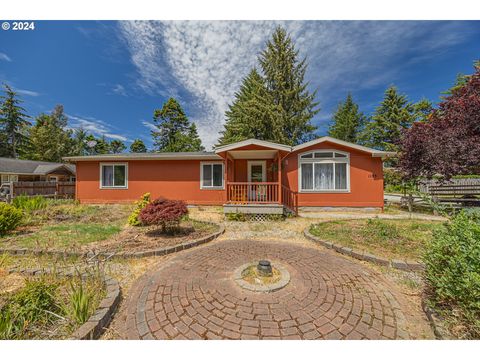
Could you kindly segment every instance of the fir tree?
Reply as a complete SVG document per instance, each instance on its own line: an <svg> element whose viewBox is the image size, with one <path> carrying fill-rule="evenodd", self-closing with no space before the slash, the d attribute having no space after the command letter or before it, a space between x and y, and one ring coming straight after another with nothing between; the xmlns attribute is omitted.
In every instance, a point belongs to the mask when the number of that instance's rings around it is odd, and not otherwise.
<svg viewBox="0 0 480 360"><path fill-rule="evenodd" d="M414 106L408 102L406 96L398 93L396 87L390 86L385 92L383 101L376 109L371 120L366 126L364 131L361 136L363 143L367 146L381 150L388 151L397 151L403 130L409 128L415 119L415 115Z"/></svg>
<svg viewBox="0 0 480 360"><path fill-rule="evenodd" d="M23 102L17 97L17 93L14 92L9 85L5 84L5 96L0 96L2 102L0 105L0 132L2 135L1 141L2 141L0 152L2 156L17 158L23 151L27 145L28 139L26 132L30 123L27 119L31 117L25 114L25 109L19 105Z"/></svg>
<svg viewBox="0 0 480 360"><path fill-rule="evenodd" d="M135 139L130 146L130 152L133 153L146 153L147 151L147 149L144 143L141 139Z"/></svg>
<svg viewBox="0 0 480 360"><path fill-rule="evenodd" d="M75 156L81 156L88 155L87 142L87 138L88 134L86 132L83 128L79 128L75 129L72 135L72 149L71 147L70 155Z"/></svg>
<svg viewBox="0 0 480 360"><path fill-rule="evenodd" d="M105 136L104 135L100 138L93 139L97 142L96 143L94 147L95 154L107 154L111 152L110 144L109 143Z"/></svg>
<svg viewBox="0 0 480 360"><path fill-rule="evenodd" d="M109 145L109 149L111 153L115 154L120 153L122 153L126 148L125 144L122 141L118 140L112 140Z"/></svg>
<svg viewBox="0 0 480 360"><path fill-rule="evenodd" d="M315 99L316 92L311 93L307 90L308 84L304 80L307 64L305 59L299 60L297 51L291 38L283 28L279 27L275 30L271 40L267 42L266 48L258 57L260 73L253 69L243 80L242 84L226 114L225 128L218 143L223 145L248 138L253 138L293 145L313 139L316 127L311 124L312 117L319 112Z"/></svg>
<svg viewBox="0 0 480 360"><path fill-rule="evenodd" d="M39 115L36 119L34 126L29 129L29 145L27 153L24 157L33 160L56 162L61 162L63 156L71 154L74 145L74 141L71 137L73 131L64 129L67 125L68 120L63 111L63 106L57 105L50 115L44 114Z"/></svg>
<svg viewBox="0 0 480 360"><path fill-rule="evenodd" d="M221 137L219 140L219 145L224 145L230 143L252 138L270 141L278 141L280 127L274 125L274 114L271 110L272 99L265 86L263 78L259 75L258 71L254 68L243 81L239 91L235 95L235 100L229 107L226 113L226 122L224 131L221 132Z"/></svg>
<svg viewBox="0 0 480 360"><path fill-rule="evenodd" d="M319 110L315 101L316 91L310 93L307 88L309 84L304 81L307 65L306 59L299 60L297 51L291 38L283 27L277 27L271 40L267 42L265 50L260 54L259 61L265 81L266 87L272 99L271 109L274 114L274 118L279 120L274 122L278 129L277 133L282 135L277 141L291 145L295 145L313 139L316 127L311 124L312 117L317 114Z"/></svg>
<svg viewBox="0 0 480 360"><path fill-rule="evenodd" d="M200 151L204 150L195 125L190 123L187 117L179 103L174 98L170 98L163 106L161 110L155 110L154 115L154 122L158 130L153 130L152 134L155 150L162 152L177 152Z"/></svg>
<svg viewBox="0 0 480 360"><path fill-rule="evenodd" d="M337 109L333 117L333 122L328 131L328 135L335 138L353 143L357 143L359 139L359 135L366 120L365 115L359 111L359 107L353 100L351 94L348 94L345 102L339 104Z"/></svg>

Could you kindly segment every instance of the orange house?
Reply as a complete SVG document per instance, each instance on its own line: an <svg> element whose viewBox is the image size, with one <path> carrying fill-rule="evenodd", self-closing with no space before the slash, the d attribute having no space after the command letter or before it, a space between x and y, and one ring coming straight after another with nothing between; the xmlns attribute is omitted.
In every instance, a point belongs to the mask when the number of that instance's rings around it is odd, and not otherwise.
<svg viewBox="0 0 480 360"><path fill-rule="evenodd" d="M133 202L146 192L150 192L153 198L162 197L186 201L189 205L222 205L225 212L270 213L277 214L287 211L297 212L299 208L314 207L358 207L383 208L383 160L394 153L380 151L329 137L323 137L297 146L291 146L253 139L218 147L212 152L168 153L138 153L67 157L67 161L77 163L76 198L83 203L108 203Z"/></svg>

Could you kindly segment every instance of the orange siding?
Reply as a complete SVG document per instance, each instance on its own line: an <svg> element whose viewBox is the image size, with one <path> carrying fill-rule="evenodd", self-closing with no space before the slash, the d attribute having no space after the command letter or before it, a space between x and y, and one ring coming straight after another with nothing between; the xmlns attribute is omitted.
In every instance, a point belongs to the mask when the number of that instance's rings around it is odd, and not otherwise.
<svg viewBox="0 0 480 360"><path fill-rule="evenodd" d="M188 204L211 205L222 205L226 200L226 192L222 190L214 190L200 189L200 160L156 160L142 161L137 160L133 161L119 161L119 163L128 163L128 189L100 189L100 161L77 162L77 199L85 203L108 203L131 202L137 200L143 193L150 192L153 199L162 196L170 199L185 200Z"/></svg>
<svg viewBox="0 0 480 360"><path fill-rule="evenodd" d="M350 153L350 193L298 193L298 206L305 206L334 207L383 207L384 203L383 182L383 168L381 158L373 158L370 154L333 144L324 142L292 153L287 156L284 161L283 184L290 187L294 191L299 191L298 176L298 155L302 153L317 149L336 149Z"/></svg>

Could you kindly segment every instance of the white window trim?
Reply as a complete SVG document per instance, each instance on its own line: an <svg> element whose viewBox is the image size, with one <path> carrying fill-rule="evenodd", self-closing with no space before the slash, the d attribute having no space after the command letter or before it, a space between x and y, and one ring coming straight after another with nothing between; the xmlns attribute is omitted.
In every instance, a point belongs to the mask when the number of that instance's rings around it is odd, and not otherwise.
<svg viewBox="0 0 480 360"><path fill-rule="evenodd" d="M299 193L350 193L350 153L342 151L331 149L318 149L302 153L298 155L298 187ZM314 190L302 189L302 174L301 165L307 163L346 163L347 189L336 189ZM327 152L338 153L346 155L346 158L312 158L308 158L306 159L300 157L310 153L314 153L316 152ZM313 167L313 180L314 178L314 165ZM335 185L335 178L334 183Z"/></svg>
<svg viewBox="0 0 480 360"><path fill-rule="evenodd" d="M266 182L267 181L266 172L266 161L264 160L260 160L262 161L248 161L247 164L247 170L248 176L247 178L248 182L252 182L251 179L251 165L261 165L262 167L262 182Z"/></svg>
<svg viewBox="0 0 480 360"><path fill-rule="evenodd" d="M99 172L99 176L100 189L128 189L128 163L110 162L102 162L100 163ZM104 166L113 166L111 165L116 165L125 166L125 186L104 186L102 177L103 169Z"/></svg>
<svg viewBox="0 0 480 360"><path fill-rule="evenodd" d="M225 180L224 167L224 163L222 162L200 162L200 189L205 190L224 190L225 188ZM213 186L213 166L212 169L212 186L203 186L203 166L206 165L221 165L222 167L222 185L220 186Z"/></svg>

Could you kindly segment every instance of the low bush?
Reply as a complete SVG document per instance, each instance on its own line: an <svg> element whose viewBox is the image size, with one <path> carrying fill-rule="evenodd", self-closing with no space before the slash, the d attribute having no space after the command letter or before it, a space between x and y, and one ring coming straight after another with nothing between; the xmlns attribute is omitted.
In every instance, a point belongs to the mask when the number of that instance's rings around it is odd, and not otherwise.
<svg viewBox="0 0 480 360"><path fill-rule="evenodd" d="M128 219L128 224L131 226L138 226L142 225L142 224L139 218L139 215L142 209L148 205L151 201L151 197L150 193L146 193L144 194L143 194L140 200L135 202L135 206L136 206L134 210L130 215Z"/></svg>
<svg viewBox="0 0 480 360"><path fill-rule="evenodd" d="M29 196L21 195L13 198L12 204L17 208L25 211L30 212L43 209L47 207L49 201L45 197L41 196Z"/></svg>
<svg viewBox="0 0 480 360"><path fill-rule="evenodd" d="M461 211L450 223L446 223L444 227L434 232L433 239L428 243L424 257L426 268L425 274L427 295L431 304L452 319L457 329L461 328L461 336L469 338L480 338L480 223L478 218Z"/></svg>
<svg viewBox="0 0 480 360"><path fill-rule="evenodd" d="M143 225L151 225L160 226L162 232L174 232L179 226L181 219L185 217L188 213L188 210L185 202L177 200L169 200L164 198L160 198L155 200L142 209L138 217Z"/></svg>
<svg viewBox="0 0 480 360"><path fill-rule="evenodd" d="M9 232L13 230L21 223L23 215L22 211L11 205L1 202L0 203L0 236L2 236Z"/></svg>

